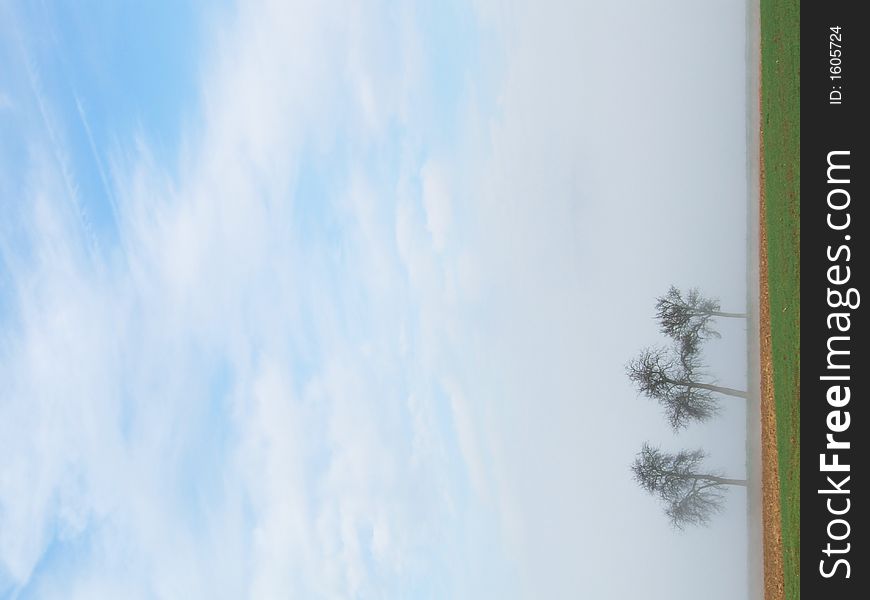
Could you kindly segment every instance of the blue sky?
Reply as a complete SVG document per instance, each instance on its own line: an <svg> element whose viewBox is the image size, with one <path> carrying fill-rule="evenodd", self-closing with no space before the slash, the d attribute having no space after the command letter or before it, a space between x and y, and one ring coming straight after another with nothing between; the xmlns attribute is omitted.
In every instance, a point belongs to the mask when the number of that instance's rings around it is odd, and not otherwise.
<svg viewBox="0 0 870 600"><path fill-rule="evenodd" d="M631 483L628 465L645 438L676 446L704 443L721 468L743 474L743 407L727 408L723 420L674 439L654 405L637 398L621 371L634 350L659 338L649 315L654 297L673 283L702 286L731 306L745 303L745 74L742 6L672 1L664 12L647 2L533 6L498 2L269 2L0 2L0 379L0 598L430 598L623 597L643 589L652 598L696 597L696 584L718 573L723 599L745 592L745 504L738 493L712 529L674 536L656 504ZM740 327L711 349L711 359L728 384L744 381ZM699 48L676 76L671 66L677 32ZM666 157L696 147L678 176ZM689 229L678 241L661 241L674 220ZM674 584L676 570L690 556L693 575ZM636 581L620 575L626 564L636 565ZM600 48L617 45L603 61Z"/></svg>

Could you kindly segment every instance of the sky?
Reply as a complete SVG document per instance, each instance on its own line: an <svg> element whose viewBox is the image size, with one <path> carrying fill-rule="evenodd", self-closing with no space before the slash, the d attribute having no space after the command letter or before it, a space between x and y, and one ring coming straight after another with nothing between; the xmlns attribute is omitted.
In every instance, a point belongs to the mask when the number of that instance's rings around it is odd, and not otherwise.
<svg viewBox="0 0 870 600"><path fill-rule="evenodd" d="M641 347L665 343L652 318L654 300L672 284L699 287L733 311L746 304L746 20L744 3L725 0L351 2L254 0L121 2L0 0L0 527L0 598L500 598L738 598L747 595L746 504L742 489L730 492L725 509L707 528L674 532L658 504L632 481L629 466L645 440L669 449L705 447L711 468L739 477L745 474L745 411L740 399L724 399L722 417L674 435L656 404L636 394L623 366ZM721 323L722 339L709 342L706 359L723 385L746 386L745 325Z"/></svg>

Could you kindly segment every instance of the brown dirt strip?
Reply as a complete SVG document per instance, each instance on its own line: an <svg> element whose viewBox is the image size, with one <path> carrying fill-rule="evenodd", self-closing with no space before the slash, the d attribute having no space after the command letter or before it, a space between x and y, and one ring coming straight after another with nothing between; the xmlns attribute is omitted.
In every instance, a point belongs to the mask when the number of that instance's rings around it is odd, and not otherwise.
<svg viewBox="0 0 870 600"><path fill-rule="evenodd" d="M769 292L767 276L767 250L764 181L764 139L762 126L760 133L760 199L759 222L760 238L759 242L760 312L759 325L761 381L760 409L761 415L762 475L762 505L764 580L764 600L784 600L783 553L781 528L780 491L776 426L776 411L774 397L769 306Z"/></svg>

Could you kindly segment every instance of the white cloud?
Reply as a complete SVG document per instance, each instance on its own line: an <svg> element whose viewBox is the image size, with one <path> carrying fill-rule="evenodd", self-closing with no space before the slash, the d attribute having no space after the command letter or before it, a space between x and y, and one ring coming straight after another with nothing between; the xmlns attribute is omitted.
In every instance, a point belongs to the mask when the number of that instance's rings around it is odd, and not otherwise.
<svg viewBox="0 0 870 600"><path fill-rule="evenodd" d="M62 200L76 189L74 172L52 159L67 152L60 125L56 126L49 98L41 97L41 127L27 132L40 154L34 155L21 221L28 249L3 246L3 258L10 271L15 319L3 325L1 428L8 449L0 478L0 591L23 589L49 597L115 597L139 592L144 597L370 597L439 579L430 573L450 568L451 520L457 515L442 429L429 406L411 422L407 416L407 395L430 398L433 364L406 379L399 364L414 365L423 344L417 336L415 300L424 296L405 276L396 242L394 207L381 196L395 192L395 181L352 163L347 188L329 202L344 228L335 248L305 244L304 211L321 207L295 204L294 193L303 151L331 148L339 131L360 148L379 139L391 119L407 120L414 111L408 80L419 77L412 61L395 69L396 48L415 40L413 32L392 32L385 43L382 17L336 6L263 2L243 4L222 32L203 78L203 126L200 134L189 133L177 174L153 155L143 135L96 167L116 203L119 247L92 255L77 212ZM406 198L425 210L442 246L449 222L435 170L424 166L424 197ZM411 235L427 273L437 272L427 235L418 220ZM70 565L44 565L57 545ZM76 103L94 156L98 156L80 100ZM415 26L406 10L399 16L403 28ZM65 543L84 545L72 560Z"/></svg>
<svg viewBox="0 0 870 600"><path fill-rule="evenodd" d="M590 590L589 577L576 563L601 556L611 496L590 494L589 481L608 480L613 496L627 492L622 452L605 453L578 469L579 455L609 439L639 432L648 422L614 425L613 413L630 407L605 358L625 349L602 318L622 303L594 263L603 263L606 209L577 209L634 189L634 178L611 178L596 147L617 148L604 121L592 123L583 73L586 44L575 32L584 15L486 5L484 14L506 34L505 77L495 107L461 106L461 147L429 147L427 48L412 8L274 1L242 3L211 41L201 82L202 128L188 131L177 166L154 156L144 135L121 146L100 174L117 203L119 245L95 253L73 197L76 189L63 136L46 97L31 112L29 170L20 212L24 243L0 246L12 317L4 317L0 350L0 436L7 451L0 461L0 594L23 587L43 597L407 597L409 589L436 597L482 597L502 582L498 597L549 597ZM304 189L306 160L321 168L328 191ZM602 62L613 85L629 78ZM655 506L625 518L653 519Z"/></svg>
<svg viewBox="0 0 870 600"><path fill-rule="evenodd" d="M475 423L468 402L464 395L454 382L447 381L442 383L449 398L452 416L460 450L464 459L474 490L479 496L484 497L488 494L487 471L475 431L480 428Z"/></svg>
<svg viewBox="0 0 870 600"><path fill-rule="evenodd" d="M444 250L448 238L452 217L451 198L447 179L442 165L430 159L423 167L421 171L422 189L422 198L425 211L427 228L432 237L434 248L439 252Z"/></svg>

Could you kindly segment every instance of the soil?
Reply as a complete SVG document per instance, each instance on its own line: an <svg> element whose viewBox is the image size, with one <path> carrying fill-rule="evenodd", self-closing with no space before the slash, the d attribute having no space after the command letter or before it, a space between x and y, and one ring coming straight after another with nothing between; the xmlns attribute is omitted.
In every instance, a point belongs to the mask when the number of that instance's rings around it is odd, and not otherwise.
<svg viewBox="0 0 870 600"><path fill-rule="evenodd" d="M760 343L761 391L760 401L761 423L763 554L764 568L764 600L784 600L783 559L780 505L780 487L777 450L776 413L774 398L768 287L767 274L767 247L765 219L764 172L764 138L762 129L760 136L760 212L759 216L760 230L759 256L760 298L759 338Z"/></svg>

